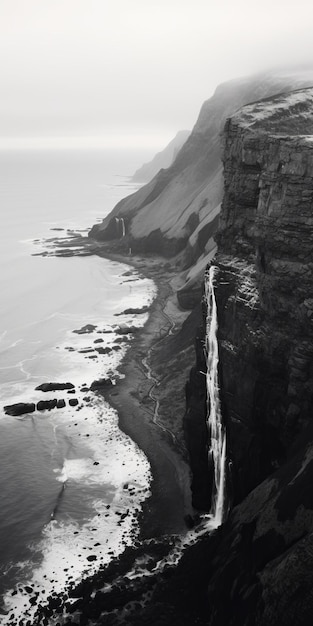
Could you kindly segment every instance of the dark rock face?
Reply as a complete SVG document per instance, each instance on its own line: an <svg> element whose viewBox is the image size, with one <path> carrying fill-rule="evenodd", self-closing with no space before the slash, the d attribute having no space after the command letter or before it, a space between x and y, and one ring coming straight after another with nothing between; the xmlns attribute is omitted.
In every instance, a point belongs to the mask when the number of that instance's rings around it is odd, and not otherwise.
<svg viewBox="0 0 313 626"><path fill-rule="evenodd" d="M209 257L214 245L213 238L218 225L218 216L223 193L223 179L221 157L220 134L227 118L245 104L277 93L312 84L300 75L280 76L268 73L228 82L219 86L213 96L203 104L197 121L189 137L178 153L173 163L166 169L161 169L154 178L135 193L120 201L109 215L99 224L94 225L89 234L91 238L106 241L122 237L116 220L124 219L126 226L126 237L125 246L135 252L159 253L167 257L172 257L180 253L184 267L190 267L203 257ZM191 282L191 286L196 282L198 287L202 280L204 264L202 264ZM187 284L180 297L186 301ZM200 294L195 293L195 299Z"/></svg>
<svg viewBox="0 0 313 626"><path fill-rule="evenodd" d="M215 297L217 302L220 388L223 417L226 424L228 455L231 459L235 506L225 524L209 542L210 564L207 571L208 589L208 625L213 626L309 626L312 621L313 602L312 598L313 464L313 324L312 320L313 306L313 143L311 139L313 128L313 88L246 106L226 123L224 162L225 190L217 242ZM189 428L196 427L200 412L196 410ZM202 454L206 449L207 443L205 434L202 440ZM192 372L194 393L196 393L195 373Z"/></svg>
<svg viewBox="0 0 313 626"><path fill-rule="evenodd" d="M309 89L245 107L228 122L225 129L225 144L224 163L225 191L218 235L218 253L214 262L218 269L216 293L218 310L220 357L220 379L224 418L227 424L229 454L233 462L237 501L255 485L284 461L291 443L311 419L313 391L313 321L313 263L312 248L313 226L313 143L304 136L298 137L295 132L313 129L313 90ZM284 134L289 127L289 135Z"/></svg>
<svg viewBox="0 0 313 626"><path fill-rule="evenodd" d="M16 403L12 405L10 405L4 406L4 411L7 415L14 416L19 416L25 414L30 413L35 411L35 404L33 403L26 403L22 402L20 403Z"/></svg>
<svg viewBox="0 0 313 626"><path fill-rule="evenodd" d="M38 402L36 407L38 411L49 410L53 410L51 409L57 408L57 403L58 403L57 399L53 399L49 400L43 400Z"/></svg>
<svg viewBox="0 0 313 626"><path fill-rule="evenodd" d="M63 383L55 383L51 382L49 383L45 383L41 384L34 389L39 390L45 392L53 391L57 390L61 390L74 389L74 385L73 384L69 382Z"/></svg>
<svg viewBox="0 0 313 626"><path fill-rule="evenodd" d="M111 388L113 385L111 379L107 379L103 378L103 379L96 380L91 383L90 390L94 391L97 390L101 390L107 388Z"/></svg>
<svg viewBox="0 0 313 626"><path fill-rule="evenodd" d="M211 542L213 550L211 557L213 566L209 575L208 601L211 613L208 623L212 626L278 626L282 624L286 626L308 626L312 621L313 602L311 590L313 566L312 547L313 513L312 483L313 477L313 432L311 424L305 431L301 440L282 468L259 485L234 509L218 537Z"/></svg>
<svg viewBox="0 0 313 626"><path fill-rule="evenodd" d="M203 348L204 342L204 327L198 329L195 342L196 358L196 364L191 370L189 380L186 384L186 411L184 417L184 433L190 461L190 465L192 473L192 500L193 506L199 510L210 511L212 484L212 478L208 461L208 454L207 450L208 440L208 432L206 422L206 415L207 411L206 402L206 365Z"/></svg>

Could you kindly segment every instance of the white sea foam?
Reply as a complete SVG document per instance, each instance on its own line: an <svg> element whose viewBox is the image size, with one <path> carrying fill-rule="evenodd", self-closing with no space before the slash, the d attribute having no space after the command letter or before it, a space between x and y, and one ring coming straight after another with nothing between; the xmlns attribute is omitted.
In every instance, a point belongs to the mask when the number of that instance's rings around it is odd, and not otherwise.
<svg viewBox="0 0 313 626"><path fill-rule="evenodd" d="M118 416L113 409L95 397L93 405L84 409L79 416L69 412L66 419L56 411L52 412L49 419L54 422L54 427L63 428L69 435L73 446L81 445L81 440L89 456L64 460L62 468L55 468L56 479L66 485L63 497L66 498L66 491L74 483L81 486L104 485L103 497L99 499L99 491L97 498L90 503L93 513L85 523L80 524L69 518L63 519L57 516L48 523L43 530L41 542L33 546L34 552L42 554L42 563L33 569L32 574L17 587L17 594L12 597L10 593L5 596L5 605L11 613L3 621L7 624L13 610L16 617L25 615L25 601L28 610L32 616L35 609L30 606L28 601L30 596L25 592L25 585L31 585L35 592L39 592L41 598L52 592L61 592L71 580L79 580L85 573L95 571L100 563L107 562L133 542L138 533L136 516L144 500L148 497L151 477L149 464L145 456L131 440L118 429ZM27 563L22 563L21 571L27 570ZM90 562L87 557L93 555L97 558Z"/></svg>
<svg viewBox="0 0 313 626"><path fill-rule="evenodd" d="M66 486L60 498L60 505L67 500L67 492L73 484L87 488L103 486L101 500L98 489L96 499L90 500L88 521L82 524L69 517L64 519L57 508L51 512L52 519L43 529L41 541L33 545L34 555L41 552L41 565L33 568L32 573L25 578L31 563L20 563L21 582L16 588L17 594L13 596L9 593L5 596L5 604L9 612L3 623L7 623L13 611L16 616L33 616L36 607L29 606L29 597L25 590L27 584L40 594L41 599L53 592L61 592L67 584L95 571L100 563L105 563L133 542L138 533L137 514L148 495L151 477L149 465L145 456L131 440L118 429L118 417L115 411L92 393L88 392L93 401L88 405L81 402L86 392L78 392L83 382L89 385L95 378L102 377L115 370L127 348L122 344L121 350L105 355L99 354L96 359L88 359L86 354L79 351L89 346L111 347L119 336L114 333L98 334L97 329L107 330L93 318L91 322L97 327L92 333L78 334L68 330L66 339L57 349L59 365L76 388L79 405L74 408L67 405L62 411L36 412L30 415L32 420L48 420L53 430L54 449L50 454L58 458L58 441L68 437L74 450L73 458L64 457L62 466L54 467L55 479ZM36 401L52 397L64 397L65 391L55 391L44 395L39 391L35 392L25 380L19 387L19 392L15 393L14 401ZM144 306L147 300L142 289L142 297L134 296L121 302L119 309ZM119 316L117 327L121 324L140 326L147 316L128 316ZM148 280L144 282L150 287L148 303L153 298L154 290ZM51 369L47 376L40 375L41 381L51 379ZM34 381L36 374L33 368L29 380ZM101 337L104 341L96 345L92 342ZM27 360L28 365L37 360L35 356ZM83 456L78 456L77 448L83 449ZM70 352L64 348L70 345L75 350ZM87 561L90 555L97 557L94 561ZM20 419L29 420L29 415Z"/></svg>
<svg viewBox="0 0 313 626"><path fill-rule="evenodd" d="M2 385L0 392L0 405L56 398L66 398L66 409L37 412L16 418L6 416L1 412L0 460L11 458L0 470L2 487L6 487L6 476L13 480L10 489L13 495L24 489L14 508L5 510L7 518L16 513L21 525L16 539L27 532L27 511L29 492L33 489L35 506L40 503L47 508L47 519L41 535L32 544L34 559L17 563L16 554L12 570L19 568L20 572L17 596L6 595L8 603L15 613L15 618L24 617L30 604L23 587L30 581L41 591L61 590L69 574L78 580L84 571L90 571L122 549L137 534L136 512L149 492L150 470L146 459L134 444L118 430L116 413L111 411L90 392L80 391L82 383L89 385L94 378L112 376L126 348L106 355L95 353L95 360L77 352L102 337L101 347L112 347L118 338L116 334L98 334L98 330L108 330L114 324L142 325L145 317L114 316L127 308L145 306L154 296L154 285L129 267L95 257L83 258L45 258L34 256L33 238L37 238L41 248L45 238L53 238L55 234L47 231L50 227L81 228L95 221L105 207L108 212L126 191L111 184L102 189L98 183L107 182L102 154L97 155L90 169L90 157L52 154L19 154L7 156L3 153L1 157L0 180L0 199L5 208L3 224L3 245L0 251L1 328L2 334L0 361ZM76 386L78 407L69 407L68 400L73 396L61 391L48 393L34 392L34 387L43 381L72 381ZM80 487L87 496L82 514L66 506L71 492L79 493ZM98 326L92 335L75 335L72 331L88 323ZM83 398L86 394L96 400L94 409L83 406ZM0 541L7 544L7 536L0 520ZM48 474L50 482L48 491L41 489ZM95 554L98 561L88 562L87 554ZM18 453L22 452L22 463L13 463ZM54 510L54 495L61 491ZM132 282L122 274L131 271ZM23 472L22 481L18 476L19 468ZM112 168L112 154L107 162ZM31 476L34 480L29 486L27 481ZM12 495L6 493L8 505ZM10 347L5 356L1 350ZM4 569L11 570L9 561ZM71 345L75 351L65 350ZM86 179L86 164L89 173Z"/></svg>

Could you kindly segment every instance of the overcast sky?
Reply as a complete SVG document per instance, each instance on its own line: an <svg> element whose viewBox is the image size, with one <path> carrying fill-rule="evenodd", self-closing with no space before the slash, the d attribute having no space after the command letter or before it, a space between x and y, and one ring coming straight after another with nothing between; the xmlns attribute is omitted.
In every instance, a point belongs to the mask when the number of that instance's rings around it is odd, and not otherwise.
<svg viewBox="0 0 313 626"><path fill-rule="evenodd" d="M160 149L179 129L192 128L202 103L209 97L220 82L279 64L313 62L313 4L311 0L143 0L0 0L0 138L37 137L78 137L100 145L144 145Z"/></svg>

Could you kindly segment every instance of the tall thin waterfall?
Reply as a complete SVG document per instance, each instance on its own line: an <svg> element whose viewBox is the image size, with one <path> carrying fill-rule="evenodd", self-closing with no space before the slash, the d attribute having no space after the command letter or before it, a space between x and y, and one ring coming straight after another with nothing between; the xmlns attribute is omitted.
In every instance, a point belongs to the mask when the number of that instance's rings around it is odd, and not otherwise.
<svg viewBox="0 0 313 626"><path fill-rule="evenodd" d="M226 509L225 502L225 483L226 453L226 433L223 425L220 404L218 381L218 366L219 360L217 336L218 321L217 320L217 308L214 290L214 278L216 267L211 265L205 281L205 291L207 306L206 329L206 341L205 346L207 366L206 382L207 392L207 424L209 435L209 456L213 463L214 473L210 517L215 525L218 526L222 523Z"/></svg>
<svg viewBox="0 0 313 626"><path fill-rule="evenodd" d="M116 226L117 230L117 232L120 236L120 229L121 231L121 236L122 238L125 237L126 232L124 218L121 218L115 217Z"/></svg>
<svg viewBox="0 0 313 626"><path fill-rule="evenodd" d="M125 225L124 218L120 218L120 220L122 227L122 237L125 237Z"/></svg>

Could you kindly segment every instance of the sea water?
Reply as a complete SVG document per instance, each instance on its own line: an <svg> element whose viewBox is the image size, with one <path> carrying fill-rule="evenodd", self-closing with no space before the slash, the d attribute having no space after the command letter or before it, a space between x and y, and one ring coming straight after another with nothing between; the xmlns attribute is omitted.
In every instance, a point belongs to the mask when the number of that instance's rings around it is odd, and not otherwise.
<svg viewBox="0 0 313 626"><path fill-rule="evenodd" d="M40 602L52 591L61 592L69 582L79 579L119 553L136 538L138 527L136 516L143 502L149 495L150 469L147 459L134 443L118 429L118 415L104 400L88 389L93 380L105 377L116 378L118 365L128 346L115 331L120 324L140 326L146 321L146 315L118 315L128 308L143 307L151 302L155 294L153 282L139 275L128 266L95 256L62 258L39 256L46 248L46 240L53 237L67 237L69 228L83 232L112 209L116 202L136 189L128 177L148 155L80 151L24 151L0 151L0 204L1 208L0 295L0 594L9 613L4 622L12 616L31 618L30 589L38 593ZM3 406L19 402L35 402L52 398L65 399L65 408L11 417L4 413ZM70 382L75 385L75 394L69 394L66 390L47 393L34 389L43 382ZM74 333L87 324L91 325L89 333ZM99 347L115 348L106 354L97 353ZM68 403L72 397L79 401L75 407Z"/></svg>

